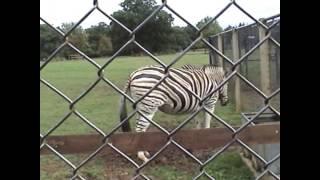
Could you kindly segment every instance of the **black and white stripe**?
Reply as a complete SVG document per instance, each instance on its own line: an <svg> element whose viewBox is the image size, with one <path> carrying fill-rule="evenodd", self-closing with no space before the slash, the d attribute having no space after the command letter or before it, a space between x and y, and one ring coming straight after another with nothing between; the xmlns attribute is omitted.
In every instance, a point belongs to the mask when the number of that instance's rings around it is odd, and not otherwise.
<svg viewBox="0 0 320 180"><path fill-rule="evenodd" d="M225 74L222 67L218 67L209 65L198 67L191 65L186 65L179 68L170 68L169 72L169 76L141 101L137 104L137 108L145 117L152 119L156 111L160 110L165 113L172 114L182 114L196 112L200 107L200 101L189 92L191 91L202 99L213 92L217 88L218 84L222 82L225 76ZM152 66L147 66L139 69L132 73L125 88L126 93L129 89L132 97L135 101L139 99L144 95L152 88L166 75L164 67ZM227 84L226 84L204 102L205 107L209 109L213 112L218 98L220 98L222 105L226 104L228 100L227 91ZM150 124L149 121L141 116L139 116L136 123L136 131L139 132L146 131ZM124 102L125 98L123 97L121 107L121 121L126 118ZM130 129L128 121L123 124L123 131L129 131ZM210 116L205 118L208 119L212 117Z"/></svg>

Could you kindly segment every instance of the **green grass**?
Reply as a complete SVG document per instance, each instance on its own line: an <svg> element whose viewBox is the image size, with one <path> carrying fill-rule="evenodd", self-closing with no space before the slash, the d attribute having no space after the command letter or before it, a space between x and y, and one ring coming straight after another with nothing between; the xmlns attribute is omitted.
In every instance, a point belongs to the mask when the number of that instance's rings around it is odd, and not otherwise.
<svg viewBox="0 0 320 180"><path fill-rule="evenodd" d="M239 154L235 151L228 151L218 156L215 160L206 165L204 169L209 175L213 177L217 180L252 180L253 176L251 172L243 163ZM164 179L168 180L183 179L191 179L199 174L199 166L195 165L189 167L190 171L186 172L181 170L181 168L177 167L167 166L163 166L160 168L151 168L150 173L156 179ZM208 179L203 176L199 179ZM188 168L187 166L183 168Z"/></svg>
<svg viewBox="0 0 320 180"><path fill-rule="evenodd" d="M235 152L228 152L224 153L208 164L208 167L205 168L208 174L212 175L215 179L220 180L249 180L253 179L252 172L247 168L249 167L244 166L243 162L239 154Z"/></svg>
<svg viewBox="0 0 320 180"><path fill-rule="evenodd" d="M41 77L49 82L64 93L73 101L90 86L97 78L97 69L86 61L56 61L51 63L41 71ZM119 94L104 82L100 81L97 86L74 106L86 118L106 133L118 124L118 111ZM44 134L62 119L69 111L69 105L66 101L44 85L40 83L40 132ZM143 65L158 64L150 58L145 57L118 57L105 69L104 76L107 78L119 88L122 89L130 73ZM236 177L244 177L243 180L250 179L245 166L239 162L239 158L237 154L230 154L226 153L214 164L207 166L208 171L217 176L217 179L233 179L229 176ZM70 172L64 170L68 167L52 156L43 156L40 161L41 163L41 179L66 179ZM61 135L80 134L97 133L75 115L71 115L66 121L51 134L54 135ZM186 171L182 172L171 166L164 165L151 168L149 173L156 177L164 176L168 179L188 179L190 173ZM99 156L90 165L86 165L81 172L89 179L96 179L107 176L104 172L106 164ZM232 104L222 108L218 103L216 110L216 114L231 124L236 125L240 124L240 114L234 112L234 108ZM154 118L155 121L166 128L174 128L188 116L173 116L158 112ZM174 67L189 63L196 64L206 64L208 61L208 54L194 54L190 55L185 55ZM168 64L178 55L164 55L159 57L164 63ZM76 161L84 160L82 156L67 156ZM95 59L98 64L102 65L106 62L106 58ZM189 124L184 128L192 128L194 124ZM201 112L196 118L203 118ZM131 118L131 123L133 124L135 118Z"/></svg>
<svg viewBox="0 0 320 180"><path fill-rule="evenodd" d="M191 175L189 172L181 171L175 167L170 166L166 165L164 165L160 167L162 168L158 168L154 167L150 169L150 174L155 178L161 180L181 180L190 179Z"/></svg>
<svg viewBox="0 0 320 180"><path fill-rule="evenodd" d="M70 179L72 174L72 169L63 162L57 157L53 155L48 155L46 156L42 156L40 159L40 179L42 180L46 180L53 179L51 180L62 179ZM79 170L80 175L84 176L85 178L89 180L93 179L96 180L104 180L106 175L105 172L106 163L104 162L103 158L96 158L92 160L94 161L90 161L84 166ZM87 157L83 155L66 155L65 157L70 161L73 163L78 164Z"/></svg>

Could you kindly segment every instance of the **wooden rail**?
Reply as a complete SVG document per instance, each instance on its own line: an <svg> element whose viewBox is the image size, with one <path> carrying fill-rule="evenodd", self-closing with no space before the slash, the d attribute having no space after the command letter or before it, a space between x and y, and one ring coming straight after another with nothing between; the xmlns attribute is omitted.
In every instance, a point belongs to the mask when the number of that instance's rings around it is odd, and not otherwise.
<svg viewBox="0 0 320 180"><path fill-rule="evenodd" d="M78 59L82 59L83 57L83 56L75 54L73 55L69 55L68 58L69 60Z"/></svg>
<svg viewBox="0 0 320 180"><path fill-rule="evenodd" d="M215 149L223 146L232 140L232 132L226 128L212 128L208 129L200 129L182 130L173 136L174 140L189 150L198 150ZM166 134L156 131L158 132L132 133L117 133L111 136L109 141L116 147L125 153L135 153L139 150L146 150L153 152L158 150L167 142L167 138ZM93 152L102 145L102 137L98 135L70 135L66 136L49 136L46 140L47 143L53 147L59 152L63 154L91 153ZM280 122L275 123L267 123L246 127L237 137L247 144L257 144L280 143ZM51 153L47 148L43 148L40 152L42 155ZM109 153L113 151L107 146L103 149L103 153ZM237 146L237 143L233 144Z"/></svg>

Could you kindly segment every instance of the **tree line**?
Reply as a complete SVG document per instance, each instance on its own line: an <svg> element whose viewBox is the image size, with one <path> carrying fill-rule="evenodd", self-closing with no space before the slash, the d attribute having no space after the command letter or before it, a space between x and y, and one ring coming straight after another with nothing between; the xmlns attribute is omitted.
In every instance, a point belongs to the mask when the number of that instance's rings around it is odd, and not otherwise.
<svg viewBox="0 0 320 180"><path fill-rule="evenodd" d="M174 17L165 11L161 10L140 29L139 29L135 35L135 40L144 47L144 48L153 53L170 53L180 51L186 48L194 40L199 36L192 27L188 26L181 27L179 26L173 26ZM108 24L101 22L97 24L85 29L80 26L75 29L70 35L68 39L72 44L90 57L101 57L110 55L122 47L127 41L131 39L130 35L125 29L115 22ZM158 7L158 6L154 0L124 0L120 5L122 9L113 13L112 16L127 27L132 30L135 28ZM40 60L49 56L64 40L60 35L45 24L40 24ZM203 30L204 38L213 35L222 31L222 29L216 20ZM144 52L136 45L132 43L122 51L121 55L136 55ZM66 58L71 54L76 54L71 48L65 48L57 55ZM64 32L66 32L74 26L74 23L64 23L57 28ZM201 27L210 21L211 17L206 17L196 24L197 27ZM204 44L200 43L193 47L196 48L203 48Z"/></svg>

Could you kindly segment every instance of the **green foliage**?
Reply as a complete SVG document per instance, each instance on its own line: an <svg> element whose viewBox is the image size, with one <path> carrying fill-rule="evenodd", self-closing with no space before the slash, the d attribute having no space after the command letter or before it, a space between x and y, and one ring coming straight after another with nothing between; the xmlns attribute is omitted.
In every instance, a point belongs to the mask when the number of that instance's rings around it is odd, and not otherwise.
<svg viewBox="0 0 320 180"><path fill-rule="evenodd" d="M113 48L110 36L110 28L106 23L102 22L99 23L99 24L95 26L91 26L90 28L86 29L86 35L87 33L89 47L86 52L88 56L93 57L97 57L106 56L111 54L113 50Z"/></svg>
<svg viewBox="0 0 320 180"><path fill-rule="evenodd" d="M202 32L204 38L207 38L220 32L223 30L217 21L216 21L209 23L209 22L212 18L207 16L198 22L196 26L199 28L206 26ZM198 43L197 45L196 43L195 49L207 48L206 47L206 45L202 43Z"/></svg>
<svg viewBox="0 0 320 180"><path fill-rule="evenodd" d="M62 40L61 36L47 25L45 24L40 24L40 60L41 60L49 56L59 45L62 41Z"/></svg>
<svg viewBox="0 0 320 180"><path fill-rule="evenodd" d="M184 49L193 42L190 35L188 34L187 29L186 27L182 27L176 26L174 27L173 28L173 32L174 33L170 34L171 43L169 44L171 45L170 48L175 51L180 51Z"/></svg>
<svg viewBox="0 0 320 180"><path fill-rule="evenodd" d="M139 14L143 13L145 10L148 11L152 10L152 9L156 4L155 0L124 0L120 5L123 9L123 11L132 12Z"/></svg>
<svg viewBox="0 0 320 180"><path fill-rule="evenodd" d="M89 47L86 34L84 30L81 26L77 26L79 27L75 28L68 38L69 41L77 48L82 51L85 51ZM75 24L76 23L63 23L60 28L62 31L66 33L67 32L71 29L72 29ZM64 58L69 58L67 57L75 53L75 51L70 48L67 48L63 49L62 53L61 53Z"/></svg>
<svg viewBox="0 0 320 180"><path fill-rule="evenodd" d="M148 50L152 52L158 52L170 50L170 46L171 40L169 35L173 33L172 26L173 20L174 20L172 16L166 12L161 10L161 11L148 21L142 28L138 30L135 36L135 40L142 45ZM114 12L112 16L118 20L131 30L135 29L138 25L144 21L157 7L155 1L137 0L125 0L121 5L124 9ZM115 23L111 23L111 29L112 43L116 51L123 46L130 38L129 33L125 30L119 25ZM141 52L140 48L133 44L131 44L124 50L123 54L137 54Z"/></svg>
<svg viewBox="0 0 320 180"><path fill-rule="evenodd" d="M222 32L222 28L221 27L217 21L215 21L213 22L208 25L207 26L203 31L203 36L206 38L210 36L214 35L220 32ZM204 18L197 23L197 27L200 28L204 27L212 18L210 17L206 17Z"/></svg>

